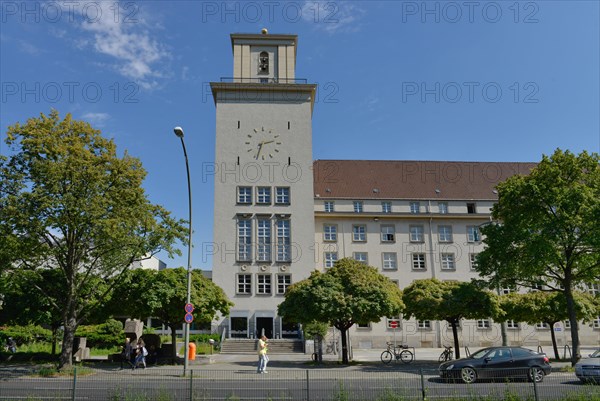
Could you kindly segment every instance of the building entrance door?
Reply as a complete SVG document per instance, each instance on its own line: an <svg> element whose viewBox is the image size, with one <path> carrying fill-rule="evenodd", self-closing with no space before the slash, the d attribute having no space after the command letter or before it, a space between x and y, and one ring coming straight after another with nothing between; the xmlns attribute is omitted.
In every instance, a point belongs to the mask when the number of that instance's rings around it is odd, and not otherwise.
<svg viewBox="0 0 600 401"><path fill-rule="evenodd" d="M273 317L256 317L256 335L259 339L263 334L269 339L273 338Z"/></svg>

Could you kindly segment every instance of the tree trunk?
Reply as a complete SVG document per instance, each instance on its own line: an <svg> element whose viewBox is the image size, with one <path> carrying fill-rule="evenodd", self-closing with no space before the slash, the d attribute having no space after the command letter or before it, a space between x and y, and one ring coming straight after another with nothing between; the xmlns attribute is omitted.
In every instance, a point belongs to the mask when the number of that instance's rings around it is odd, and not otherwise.
<svg viewBox="0 0 600 401"><path fill-rule="evenodd" d="M56 355L57 336L58 328L58 327L53 324L51 327L51 339L52 337L51 344L52 345L51 354L52 356Z"/></svg>
<svg viewBox="0 0 600 401"><path fill-rule="evenodd" d="M551 338L554 352L556 360L560 360L560 357L557 345L556 338L554 330L554 326L556 322L547 322L548 326L549 325L551 333Z"/></svg>
<svg viewBox="0 0 600 401"><path fill-rule="evenodd" d="M579 342L578 325L575 306L575 303L572 292L570 291L570 287L566 286L565 295L567 305L567 309L570 323L571 327L572 351L571 356L571 363L573 367L579 359Z"/></svg>
<svg viewBox="0 0 600 401"><path fill-rule="evenodd" d="M59 370L66 366L72 366L73 356L73 347L75 332L77 328L77 321L75 317L70 317L65 319L63 339L62 349L61 354L59 360L59 364L58 368Z"/></svg>
<svg viewBox="0 0 600 401"><path fill-rule="evenodd" d="M317 353L317 361L318 363L322 363L323 359L323 336L319 335L318 334L315 338L317 341L317 347L318 347L316 351Z"/></svg>
<svg viewBox="0 0 600 401"><path fill-rule="evenodd" d="M457 321L455 320L451 320L453 321L450 321L452 329L454 342L455 355L455 359L460 359L460 351L458 335Z"/></svg>
<svg viewBox="0 0 600 401"><path fill-rule="evenodd" d="M340 329L340 334L342 342L342 362L343 364L347 364L349 363L348 350L347 338L346 334L348 329L345 325L343 326L335 326L339 331Z"/></svg>
<svg viewBox="0 0 600 401"><path fill-rule="evenodd" d="M171 324L169 326L171 330L172 351L173 361L177 361L177 336L176 332L177 326L180 324ZM186 357L186 353L184 350L184 358Z"/></svg>

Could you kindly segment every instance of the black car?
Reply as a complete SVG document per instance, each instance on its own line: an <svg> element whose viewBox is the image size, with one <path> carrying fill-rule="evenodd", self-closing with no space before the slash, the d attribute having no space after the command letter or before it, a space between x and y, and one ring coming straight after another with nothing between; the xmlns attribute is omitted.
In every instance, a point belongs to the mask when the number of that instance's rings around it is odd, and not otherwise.
<svg viewBox="0 0 600 401"><path fill-rule="evenodd" d="M550 374L551 370L549 360L545 354L536 352L522 347L491 347L477 351L469 357L442 363L439 367L439 373L442 378L456 379L460 379L465 383L474 383L477 379L486 378L490 379L518 377L527 378L532 381L538 382L542 382L545 375Z"/></svg>

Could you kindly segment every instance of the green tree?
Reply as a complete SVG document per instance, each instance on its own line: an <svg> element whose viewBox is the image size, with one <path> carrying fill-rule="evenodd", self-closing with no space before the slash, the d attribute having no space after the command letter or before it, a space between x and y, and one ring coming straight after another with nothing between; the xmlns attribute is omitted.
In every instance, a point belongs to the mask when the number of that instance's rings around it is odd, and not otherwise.
<svg viewBox="0 0 600 401"><path fill-rule="evenodd" d="M347 330L356 323L378 322L383 316L394 316L400 314L403 308L402 294L397 285L380 273L375 268L350 259L342 259L324 273L313 271L309 278L296 283L289 287L285 295L285 299L278 307L278 314L289 320L306 324L314 321L326 323L335 327L341 332L342 346L342 362L348 364Z"/></svg>
<svg viewBox="0 0 600 401"><path fill-rule="evenodd" d="M185 313L184 308L187 296L187 270L181 267L174 269L166 269L159 271L137 269L130 271L128 275L122 279L115 290L114 300L119 302L113 304L112 309L114 313L121 314L125 313L140 318L155 317L161 320L170 328L173 348L172 355L176 355L176 330L181 330ZM227 316L232 305L223 290L196 270L192 270L191 293L190 299L195 308L193 314L195 322L200 323L212 322L218 312Z"/></svg>
<svg viewBox="0 0 600 401"><path fill-rule="evenodd" d="M550 330L554 354L556 359L560 359L559 353L555 336L554 325L558 322L568 319L565 295L561 292L548 292L534 291L527 293L512 293L504 295L500 297L500 303L504 313L504 320L513 320L519 322L525 322L531 324L536 324L540 322L547 324ZM598 299L587 293L577 292L572 292L576 301L577 316L578 320L590 321L597 317L600 311Z"/></svg>
<svg viewBox="0 0 600 401"><path fill-rule="evenodd" d="M469 282L443 282L435 279L416 280L403 290L403 301L405 305L405 317L409 318L413 316L420 320L445 320L451 325L453 334L454 346L456 358L460 358L460 350L458 334L458 328L461 319L478 319L494 317L501 315L501 311L497 295L489 291L483 290L473 283Z"/></svg>
<svg viewBox="0 0 600 401"><path fill-rule="evenodd" d="M185 242L185 228L181 221L175 221L165 209L149 202L142 186L146 173L139 160L125 153L121 158L117 153L114 141L106 139L86 122L73 120L69 114L62 120L54 109L50 114L30 119L24 124L17 123L8 128L6 142L12 154L0 161L0 231L3 235L0 247L0 260L5 268L34 270L43 269L60 271L59 280L52 284L63 287L66 296L55 300L50 293L45 294L55 308L60 309L64 332L59 367L71 364L73 339L76 328L109 298L113 284L132 262L148 254L163 250L173 253L172 244L178 239Z"/></svg>
<svg viewBox="0 0 600 401"><path fill-rule="evenodd" d="M552 156L544 156L541 162L526 176L515 175L497 186L499 200L492 212L494 223L482 227L486 249L478 255L477 268L480 275L490 281L501 280L512 285L533 288L543 283L545 290L560 292L564 295L570 324L573 353L572 360L573 365L579 352L579 334L577 322L577 309L574 291L587 283L597 282L600 274L600 157L586 152L576 155L568 151L556 150Z"/></svg>

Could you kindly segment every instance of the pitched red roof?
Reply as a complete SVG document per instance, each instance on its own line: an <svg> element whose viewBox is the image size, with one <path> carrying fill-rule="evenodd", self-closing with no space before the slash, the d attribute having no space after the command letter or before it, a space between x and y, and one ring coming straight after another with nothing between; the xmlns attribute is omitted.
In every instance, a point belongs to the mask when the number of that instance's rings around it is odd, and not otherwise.
<svg viewBox="0 0 600 401"><path fill-rule="evenodd" d="M494 189L497 184L516 174L527 175L536 164L524 162L460 162L438 161L396 161L374 160L317 160L313 162L314 186L314 196L321 198L382 199L458 199L491 200L498 199Z"/></svg>

